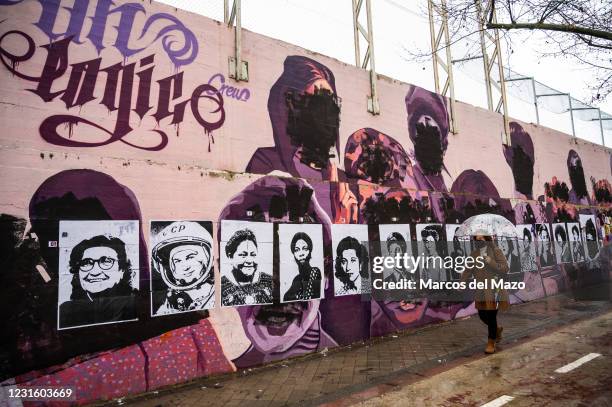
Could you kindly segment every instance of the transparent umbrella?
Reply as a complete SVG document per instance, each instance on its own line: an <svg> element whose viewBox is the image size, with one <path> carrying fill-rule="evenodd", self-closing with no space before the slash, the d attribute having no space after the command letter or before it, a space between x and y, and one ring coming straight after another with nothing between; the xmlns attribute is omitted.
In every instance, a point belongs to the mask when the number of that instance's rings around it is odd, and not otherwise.
<svg viewBox="0 0 612 407"><path fill-rule="evenodd" d="M455 235L456 236L465 238L479 235L496 236L494 237L516 238L517 236L515 225L511 222L502 216L494 214L480 214L469 218L461 224L461 226L456 230Z"/></svg>

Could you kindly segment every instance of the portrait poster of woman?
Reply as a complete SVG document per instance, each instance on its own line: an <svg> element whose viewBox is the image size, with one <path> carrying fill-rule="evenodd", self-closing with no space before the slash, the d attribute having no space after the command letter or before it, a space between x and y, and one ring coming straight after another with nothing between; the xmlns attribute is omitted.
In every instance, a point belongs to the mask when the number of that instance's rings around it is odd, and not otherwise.
<svg viewBox="0 0 612 407"><path fill-rule="evenodd" d="M59 238L58 330L123 322L137 320L136 311L136 295L139 288L139 221L60 221Z"/></svg>
<svg viewBox="0 0 612 407"><path fill-rule="evenodd" d="M388 256L396 258L398 256L402 259L405 255L412 256L412 242L410 230L410 224L379 224L380 250L381 256L386 257ZM415 280L417 275L415 270L403 267L401 263L394 262L394 267L384 267L384 281L391 282L397 282L402 279Z"/></svg>
<svg viewBox="0 0 612 407"><path fill-rule="evenodd" d="M304 301L324 298L324 275L323 235L322 224L279 224L278 229L279 250L280 294L282 302Z"/></svg>
<svg viewBox="0 0 612 407"><path fill-rule="evenodd" d="M574 263L584 262L585 260L584 244L581 229L580 223L567 223L567 228L570 246L571 246L572 259Z"/></svg>
<svg viewBox="0 0 612 407"><path fill-rule="evenodd" d="M557 263L559 264L572 262L572 258L570 245L568 237L568 232L565 223L553 223L552 226L552 231L555 244L555 250Z"/></svg>
<svg viewBox="0 0 612 407"><path fill-rule="evenodd" d="M332 224L332 241L334 261L333 265L334 271L334 288L335 296L341 296L359 294L367 294L371 292L369 269L369 250L368 225L348 224Z"/></svg>
<svg viewBox="0 0 612 407"><path fill-rule="evenodd" d="M220 258L221 284L221 300L222 306L233 306L271 304L273 300L273 223L223 220L221 224Z"/></svg>
<svg viewBox="0 0 612 407"><path fill-rule="evenodd" d="M585 256L588 261L596 259L599 253L599 239L597 231L597 226L595 215L580 214L579 217L583 241L584 241Z"/></svg>
<svg viewBox="0 0 612 407"><path fill-rule="evenodd" d="M535 227L531 224L518 224L516 228L521 269L524 272L533 272L537 271L537 255L535 237Z"/></svg>

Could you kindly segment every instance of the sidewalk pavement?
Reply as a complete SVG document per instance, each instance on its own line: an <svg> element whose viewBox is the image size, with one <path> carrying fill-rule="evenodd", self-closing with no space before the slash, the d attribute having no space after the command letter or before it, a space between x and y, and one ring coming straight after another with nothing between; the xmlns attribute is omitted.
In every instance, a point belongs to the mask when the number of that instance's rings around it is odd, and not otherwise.
<svg viewBox="0 0 612 407"><path fill-rule="evenodd" d="M458 320L427 326L419 329L373 339L365 343L334 349L324 353L313 354L219 377L201 379L185 384L109 403L109 405L126 404L137 406L163 407L168 406L231 406L246 405L253 406L318 405L328 403L332 405L349 405L398 386L393 380L400 381L407 376L423 377L426 372L434 370L440 371L459 359L483 354L486 341L486 328L476 315ZM612 310L609 294L609 285L604 283L604 287L599 286L599 291L604 291L604 300L577 300L575 294L565 293L529 303L514 306L507 312L501 313L498 319L504 327L504 338L500 347L503 352L503 345L548 333L556 328Z"/></svg>

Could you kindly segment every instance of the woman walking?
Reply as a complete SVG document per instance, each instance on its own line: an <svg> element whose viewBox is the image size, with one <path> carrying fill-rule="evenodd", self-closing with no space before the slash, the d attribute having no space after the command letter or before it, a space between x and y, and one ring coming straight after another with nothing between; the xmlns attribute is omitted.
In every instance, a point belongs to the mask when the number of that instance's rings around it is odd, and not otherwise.
<svg viewBox="0 0 612 407"><path fill-rule="evenodd" d="M497 316L498 310L505 310L509 308L509 299L508 294L505 290L492 288L492 281L504 278L508 272L508 266L507 261L501 249L495 245L491 236L482 235L478 235L474 237L475 250L470 254L474 258L482 257L482 263L478 262L476 264L485 264L481 268L474 266L466 269L462 276L462 281L467 281L473 278L480 283L486 283L485 288L480 288L475 291L475 306L478 311L479 318L488 326L488 341L484 353L491 354L495 352L495 344L500 341L503 328L497 324Z"/></svg>

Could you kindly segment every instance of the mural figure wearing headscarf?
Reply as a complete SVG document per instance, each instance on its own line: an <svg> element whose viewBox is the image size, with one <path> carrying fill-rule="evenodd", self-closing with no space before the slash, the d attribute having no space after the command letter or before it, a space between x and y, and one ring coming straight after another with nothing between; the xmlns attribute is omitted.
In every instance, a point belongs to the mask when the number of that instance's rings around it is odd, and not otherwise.
<svg viewBox="0 0 612 407"><path fill-rule="evenodd" d="M503 145L503 151L506 161L512 170L515 190L514 197L521 200L514 206L515 220L515 224L531 224L543 222L547 219L540 203L533 201L533 185L535 156L533 143L529 134L523 129L521 125L515 122L510 122L509 126L510 128L511 146Z"/></svg>
<svg viewBox="0 0 612 407"><path fill-rule="evenodd" d="M571 185L571 189L569 192L569 202L573 204L584 205L590 205L590 199L587 188L584 171L581 158L576 151L572 149L569 151L567 159L567 166Z"/></svg>
<svg viewBox="0 0 612 407"><path fill-rule="evenodd" d="M430 222L433 216L426 191L417 191L417 183L414 177L414 168L408 155L401 144L392 137L372 128L363 128L356 131L348 138L344 153L344 165L347 178L358 182L352 185L359 202L359 223L366 224ZM427 299L371 301L372 318L370 324L370 335L378 336L426 323L422 320L428 303ZM371 236L375 241L377 236Z"/></svg>
<svg viewBox="0 0 612 407"><path fill-rule="evenodd" d="M306 353L318 351L328 347L338 346L336 342L324 329L320 307L322 300L316 300L282 303L275 292L273 305L249 305L236 308L241 320L244 331L251 343L248 349L233 361L238 368L253 366ZM287 222L301 216L304 223L317 223L323 225L323 238L326 262L330 263L331 231L331 221L312 193L303 195L303 200L299 202L291 202L287 197L291 194L290 190L312 190L311 186L304 180L292 178L282 178L274 176L265 176L254 182L230 200L219 216L219 226L222 220L249 220L267 222ZM325 295L331 299L322 301L335 301L331 290ZM274 274L278 285L278 273ZM252 216L247 216L247 211L251 212Z"/></svg>
<svg viewBox="0 0 612 407"><path fill-rule="evenodd" d="M283 72L270 90L268 101L268 110L273 130L274 146L257 149L247 165L246 172L265 174L273 172L283 172L295 177L318 181L331 181L339 184L313 183L316 195L322 207L335 222L349 223L356 221L356 198L346 186L344 174L338 169L340 108L340 101L336 91L334 75L326 66L312 59L301 56L289 56L285 59Z"/></svg>
<svg viewBox="0 0 612 407"><path fill-rule="evenodd" d="M462 211L465 218L484 213L493 213L501 215L512 221L514 216L511 208L511 204L509 200L500 198L499 192L491 180L482 171L466 170L461 173L452 185L451 192L455 199L456 206L459 211ZM526 286L525 290L510 292L510 298L512 303L526 301L544 296L542 281L538 273L520 273L512 274L513 281L524 281ZM526 208L530 203L524 201L518 204L525 204L520 209ZM519 157L521 149L519 149Z"/></svg>
<svg viewBox="0 0 612 407"><path fill-rule="evenodd" d="M58 265L58 247L49 243L58 240L60 220L138 220L139 226L140 287L148 287L149 279L147 247L143 236L141 214L138 202L132 191L108 175L94 170L78 169L62 171L45 180L31 198L29 209L31 228L28 236L36 236L38 251L29 255L32 261L29 267L15 269L19 286L6 291L20 295L21 305L12 304L29 312L27 320L18 317L5 319L4 323L15 335L12 349L21 349L15 355L13 373L29 372L24 375L14 377L17 383L23 382L31 386L69 386L73 388L79 401L85 402L116 397L135 391L146 391L157 386L176 383L172 366L158 359L164 354L172 356L174 349L198 353L201 362L186 374L191 378L230 371L235 369L225 357L216 333L207 317L207 312L178 314L169 319L151 318L148 290L141 290L136 301L138 321L57 331ZM91 387L87 379L106 384ZM146 372L144 361L148 356L149 366ZM109 378L116 369L122 369L113 378ZM89 355L86 359L75 357L83 354ZM121 380L125 375L130 377L131 381ZM45 368L38 371L28 371L36 368Z"/></svg>

